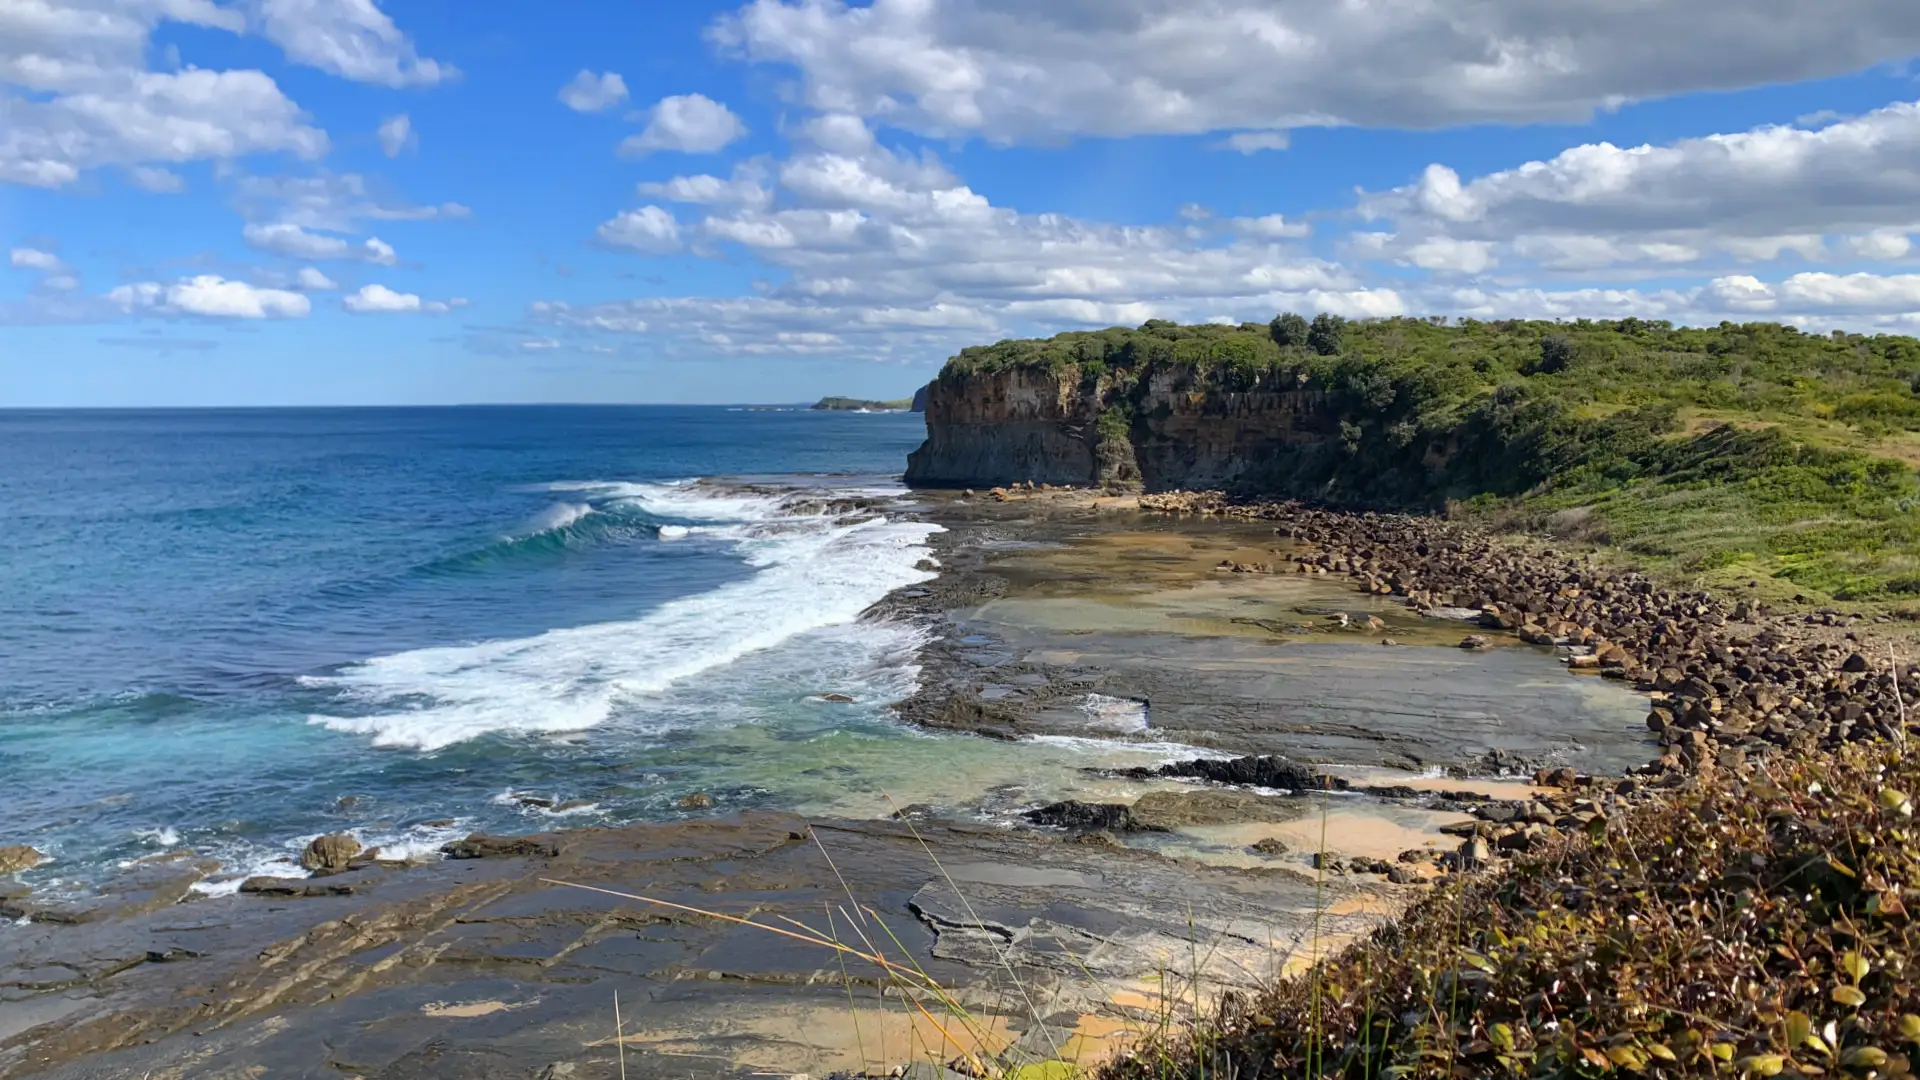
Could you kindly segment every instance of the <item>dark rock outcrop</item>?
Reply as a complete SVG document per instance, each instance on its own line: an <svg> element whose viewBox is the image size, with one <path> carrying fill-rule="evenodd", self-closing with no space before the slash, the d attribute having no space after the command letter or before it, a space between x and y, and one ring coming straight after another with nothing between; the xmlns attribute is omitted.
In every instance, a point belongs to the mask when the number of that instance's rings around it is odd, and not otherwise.
<svg viewBox="0 0 1920 1080"><path fill-rule="evenodd" d="M558 857L560 848L551 837L535 836L493 836L475 833L464 839L443 845L442 852L452 859L470 859L508 857Z"/></svg>
<svg viewBox="0 0 1920 1080"><path fill-rule="evenodd" d="M1207 384L1196 370L1155 370L1146 384L1121 390L1103 377L1085 377L1074 367L1055 374L1025 367L985 373L946 372L923 390L928 438L909 458L905 481L920 487L984 487L1025 482L1080 486L1143 487L1150 491L1229 486L1262 473L1284 455L1308 447L1330 445L1339 438L1339 418L1327 405L1324 393L1316 390L1234 391Z"/></svg>
<svg viewBox="0 0 1920 1080"><path fill-rule="evenodd" d="M1258 755L1225 760L1203 759L1173 763L1154 769L1131 769L1119 774L1133 779L1192 778L1230 785L1251 786L1297 791L1318 789L1331 783L1335 788L1345 788L1345 782L1328 778L1306 766L1279 755Z"/></svg>

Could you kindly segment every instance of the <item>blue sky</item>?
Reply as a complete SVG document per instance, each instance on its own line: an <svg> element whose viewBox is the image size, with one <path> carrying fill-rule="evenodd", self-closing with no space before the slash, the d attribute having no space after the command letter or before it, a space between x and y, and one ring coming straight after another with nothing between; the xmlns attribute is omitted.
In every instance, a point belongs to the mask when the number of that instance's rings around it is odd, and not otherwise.
<svg viewBox="0 0 1920 1080"><path fill-rule="evenodd" d="M1910 235L1920 228L1920 6L1905 0L1558 0L915 0L480 4L417 0L0 0L0 406L803 400L828 393L898 397L927 379L958 346L1010 336L1165 318L1263 321L1281 309L1339 314L1789 320L1811 329L1920 331L1920 273Z"/></svg>

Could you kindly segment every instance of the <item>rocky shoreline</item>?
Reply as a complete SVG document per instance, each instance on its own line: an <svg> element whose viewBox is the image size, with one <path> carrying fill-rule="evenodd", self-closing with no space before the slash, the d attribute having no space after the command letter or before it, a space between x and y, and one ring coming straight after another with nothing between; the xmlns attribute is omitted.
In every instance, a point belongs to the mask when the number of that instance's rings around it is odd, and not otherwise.
<svg viewBox="0 0 1920 1080"><path fill-rule="evenodd" d="M1592 558L1525 548L1439 518L1330 511L1290 502L1235 502L1220 493L1173 492L1140 497L1140 508L1164 513L1230 517L1265 522L1304 548L1282 572L1341 575L1363 592L1396 598L1417 609L1466 609L1483 630L1561 649L1570 667L1629 682L1653 698L1646 726L1660 740L1661 755L1614 780L1551 769L1533 777L1538 785L1566 790L1567 795L1539 799L1543 809L1503 806L1476 811L1502 828L1493 833L1495 850L1527 850L1533 826L1583 827L1623 802L1680 786L1695 775L1722 769L1745 774L1771 754L1830 752L1852 742L1907 739L1915 724L1904 701L1920 683L1920 665L1897 663L1894 644L1873 639L1871 617L1838 611L1770 612L1759 602L1733 601L1705 592L1679 593L1658 586L1642 574L1594 565ZM1482 862L1490 852L1470 839L1459 857L1466 863ZM1484 647L1484 638L1469 634L1461 647Z"/></svg>
<svg viewBox="0 0 1920 1080"><path fill-rule="evenodd" d="M1324 745L1352 763L1428 767L1449 762L1423 743L1374 744L1295 725L1185 728L1178 708L1156 706L1155 722L1222 752L1196 761L1114 775L1116 780L1185 784L1126 803L1081 802L1032 810L1033 832L980 826L909 806L900 822L828 822L775 814L509 838L469 837L433 866L387 866L337 840L314 846L317 878L257 880L247 895L179 904L207 869L188 856L133 868L125 890L61 915L0 884L0 909L34 920L0 936L0 1076L352 1075L389 1080L429 1076L611 1076L615 1046L604 1034L612 990L625 986L646 1019L621 1041L639 1075L673 1074L691 1060L724 1071L829 1069L838 1035L767 1027L765 1017L798 1009L819 1029L845 1019L847 984L825 958L693 910L815 922L853 884L910 950L1004 1026L1008 1047L1046 1022L1067 1031L1096 1014L1146 1020L1151 1008L1115 1011L1083 972L1130 981L1194 943L1186 912L1199 898L1208 941L1244 971L1209 971L1220 986L1261 984L1260 963L1298 962L1309 929L1341 941L1377 924L1427 880L1486 867L1716 771L1747 772L1767 756L1903 735L1912 667L1894 676L1868 621L1833 614L1784 614L1703 594L1679 594L1588 560L1509 544L1437 519L1329 512L1292 504L1232 504L1219 495L1177 493L1106 502L1085 492L1027 490L930 507L955 527L938 548L943 576L887 597L868 616L944 623L929 645L921 693L900 704L902 718L927 727L1012 739L1057 731L1061 711L1093 691L1194 698L1211 719L1241 707L1232 690L1172 686L1185 659L1083 679L1086 662L1035 662L948 613L973 609L1010 592L983 552L1033 543L1038 532L1012 514L1058 502L1096 514L1131 509L1258 524L1282 545L1279 556L1227 564L1220 573L1339 580L1382 605L1473 620L1475 636L1556 647L1574 673L1628 684L1650 695L1646 726L1661 750L1652 762L1617 773L1532 768L1523 754L1451 761L1468 774L1527 771L1535 788L1511 793L1353 782L1275 751ZM1282 823L1295 813L1268 789L1335 791L1457 812L1449 843L1367 853L1292 849L1269 829L1253 846L1257 865L1235 870L1125 845L1170 830ZM999 968L1052 994L1050 1009L1009 1008ZM579 892L559 879L679 903L683 910Z"/></svg>

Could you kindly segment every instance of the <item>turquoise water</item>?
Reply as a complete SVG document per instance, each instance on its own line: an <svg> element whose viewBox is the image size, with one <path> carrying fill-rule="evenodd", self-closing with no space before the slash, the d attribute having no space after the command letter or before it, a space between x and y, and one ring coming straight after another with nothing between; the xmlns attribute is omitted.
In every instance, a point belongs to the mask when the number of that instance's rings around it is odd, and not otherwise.
<svg viewBox="0 0 1920 1080"><path fill-rule="evenodd" d="M856 623L858 612L893 588L923 580L928 526L905 519L896 476L924 429L918 416L649 407L0 413L0 500L9 521L0 548L0 843L30 843L55 857L31 877L44 888L82 887L119 862L182 846L222 858L234 874L271 868L318 832L352 829L366 842L420 852L473 829L525 830L672 816L681 797L699 789L730 806L878 803L881 788L954 753L889 721L884 705L912 687L913 629ZM558 815L513 798L525 794L580 805ZM757 478L759 488L687 482L713 476ZM820 495L857 496L866 509L819 505ZM974 739L965 754L1006 754Z"/></svg>

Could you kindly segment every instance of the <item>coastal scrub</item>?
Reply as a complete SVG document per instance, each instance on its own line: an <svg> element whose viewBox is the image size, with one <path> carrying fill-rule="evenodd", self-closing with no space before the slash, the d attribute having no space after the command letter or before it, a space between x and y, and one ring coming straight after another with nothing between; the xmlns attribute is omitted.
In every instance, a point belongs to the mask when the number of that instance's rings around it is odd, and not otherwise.
<svg viewBox="0 0 1920 1080"><path fill-rule="evenodd" d="M1304 498L1334 506L1449 511L1484 522L1617 548L1642 566L1710 586L1763 582L1772 597L1897 602L1920 597L1920 395L1920 339L1891 335L1807 335L1790 326L1760 322L1691 329L1648 320L1492 321L1400 318L1360 321L1282 315L1269 324L1180 326L1166 321L966 348L949 361L940 380L955 388L971 377L1014 371L1046 375L1093 397L1103 440L1119 432L1111 416L1148 431L1175 396L1227 416L1259 415L1274 402L1297 401L1329 434L1288 439L1247 466L1234 483L1242 494Z"/></svg>

